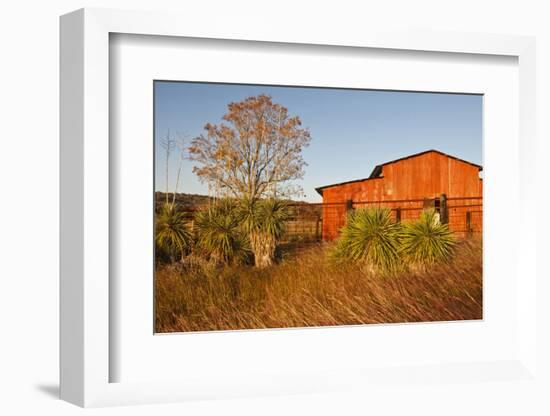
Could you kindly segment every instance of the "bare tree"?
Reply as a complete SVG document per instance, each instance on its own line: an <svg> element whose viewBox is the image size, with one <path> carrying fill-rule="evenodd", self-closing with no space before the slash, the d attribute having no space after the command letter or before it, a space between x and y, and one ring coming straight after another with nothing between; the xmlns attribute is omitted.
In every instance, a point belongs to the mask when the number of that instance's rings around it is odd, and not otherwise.
<svg viewBox="0 0 550 416"><path fill-rule="evenodd" d="M165 203L170 204L169 196L172 192L172 198L171 204L175 205L177 195L179 188L182 169L186 154L185 137L179 133L176 139L170 133L169 129L166 136L161 142L161 146L165 151ZM172 153L176 150L177 152L177 160L176 181L173 189L171 193L169 180Z"/></svg>
<svg viewBox="0 0 550 416"><path fill-rule="evenodd" d="M170 136L170 130L168 130L165 138L161 142L161 146L165 151L165 202L168 206L169 200L169 176L170 158L172 150L174 149L175 143L174 139Z"/></svg>
<svg viewBox="0 0 550 416"><path fill-rule="evenodd" d="M185 138L182 136L176 140L175 144L178 151L178 165L175 184L174 189L172 203L174 205L176 201L176 196L178 192L179 188L181 174L184 160L186 156Z"/></svg>
<svg viewBox="0 0 550 416"><path fill-rule="evenodd" d="M263 197L289 197L299 193L301 188L289 182L302 178L304 173L303 169L306 164L302 157L301 151L311 142L309 130L301 127L300 117L289 115L287 108L273 102L270 96L263 94L230 104L221 124L217 125L209 123L204 126L205 133L193 139L189 148L190 158L198 164L192 169L202 181L212 184L225 195L248 199L253 203Z"/></svg>

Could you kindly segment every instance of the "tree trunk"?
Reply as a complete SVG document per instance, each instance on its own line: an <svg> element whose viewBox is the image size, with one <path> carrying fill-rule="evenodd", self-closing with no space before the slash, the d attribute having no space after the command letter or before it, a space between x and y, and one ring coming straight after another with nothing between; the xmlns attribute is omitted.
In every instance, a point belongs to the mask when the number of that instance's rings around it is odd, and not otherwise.
<svg viewBox="0 0 550 416"><path fill-rule="evenodd" d="M275 239L271 236L267 234L255 231L251 233L250 238L251 244L251 248L254 254L255 266L261 268L267 267L272 265L274 260L275 255L276 243Z"/></svg>

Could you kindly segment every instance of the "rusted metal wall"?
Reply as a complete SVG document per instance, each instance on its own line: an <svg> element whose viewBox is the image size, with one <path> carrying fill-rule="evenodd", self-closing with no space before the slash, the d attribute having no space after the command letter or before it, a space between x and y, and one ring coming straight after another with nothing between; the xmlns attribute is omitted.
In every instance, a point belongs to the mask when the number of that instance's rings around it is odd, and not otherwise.
<svg viewBox="0 0 550 416"><path fill-rule="evenodd" d="M345 223L350 200L354 208L372 206L386 206L392 208L395 214L400 209L401 221L418 218L424 205L424 199L437 199L444 193L449 201L449 226L451 230L461 234L473 232L481 232L482 224L482 181L479 177L479 167L437 152L429 152L397 161L382 166L381 177L323 188L323 215L322 234L324 240L331 240L338 236L339 230Z"/></svg>

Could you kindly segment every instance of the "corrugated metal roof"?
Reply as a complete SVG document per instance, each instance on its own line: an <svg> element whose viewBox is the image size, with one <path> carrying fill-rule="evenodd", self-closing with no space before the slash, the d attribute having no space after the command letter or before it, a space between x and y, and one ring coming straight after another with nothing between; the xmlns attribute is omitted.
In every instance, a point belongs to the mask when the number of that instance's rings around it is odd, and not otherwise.
<svg viewBox="0 0 550 416"><path fill-rule="evenodd" d="M323 190L327 188L344 185L352 183L360 182L373 179L377 179L381 177L382 169L383 166L394 163L404 160L416 157L429 153L434 152L442 155L459 161L476 167L481 171L482 170L482 166L448 154L434 149L427 150L400 158L389 161L375 166L369 177L337 183L323 186L314 189L321 195L323 194Z"/></svg>

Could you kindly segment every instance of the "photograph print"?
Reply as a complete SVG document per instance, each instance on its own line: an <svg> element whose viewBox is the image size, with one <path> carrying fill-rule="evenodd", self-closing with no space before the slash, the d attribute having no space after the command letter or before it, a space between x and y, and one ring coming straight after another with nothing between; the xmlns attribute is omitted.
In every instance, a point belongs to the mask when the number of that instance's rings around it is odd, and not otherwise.
<svg viewBox="0 0 550 416"><path fill-rule="evenodd" d="M169 81L154 81L154 238L155 256L154 285L155 333L291 328L443 321L482 320L483 263L482 246L483 189L482 134L483 95L475 94L441 93Z"/></svg>

